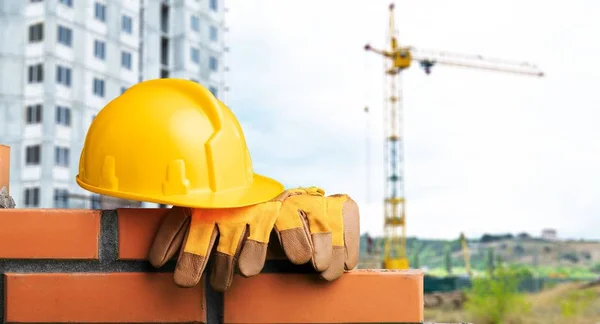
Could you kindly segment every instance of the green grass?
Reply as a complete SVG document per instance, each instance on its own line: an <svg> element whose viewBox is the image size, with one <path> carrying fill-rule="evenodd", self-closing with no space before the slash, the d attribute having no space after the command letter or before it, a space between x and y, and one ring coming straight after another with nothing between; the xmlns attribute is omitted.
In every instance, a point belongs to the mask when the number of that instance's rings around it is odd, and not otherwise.
<svg viewBox="0 0 600 324"><path fill-rule="evenodd" d="M499 323L512 324L589 324L600 323L600 287L584 289L579 289L579 285L575 283L564 283L535 294L528 294L520 295L524 299L520 300L529 307L526 312L514 312L504 317L504 320ZM424 315L425 322L452 323L470 322L473 323L483 324L486 322L475 319L473 313L465 309L455 309L445 306L445 307L433 309L427 308Z"/></svg>

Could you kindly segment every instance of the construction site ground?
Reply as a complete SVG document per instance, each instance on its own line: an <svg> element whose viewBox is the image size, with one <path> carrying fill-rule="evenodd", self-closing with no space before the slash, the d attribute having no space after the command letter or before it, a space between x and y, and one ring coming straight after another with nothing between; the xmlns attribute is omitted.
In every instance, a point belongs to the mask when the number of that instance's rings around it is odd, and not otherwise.
<svg viewBox="0 0 600 324"><path fill-rule="evenodd" d="M524 313L510 314L504 323L519 324L593 324L600 323L600 286L582 289L582 284L572 283L565 283L539 293L526 295L526 300L529 305L529 311ZM482 324L486 323L473 317L465 308L463 302L457 303L461 306L456 308L457 300L461 300L460 293L447 293L443 294L428 294L425 298L425 322L460 323L469 322ZM444 298L441 305L437 305L437 296Z"/></svg>

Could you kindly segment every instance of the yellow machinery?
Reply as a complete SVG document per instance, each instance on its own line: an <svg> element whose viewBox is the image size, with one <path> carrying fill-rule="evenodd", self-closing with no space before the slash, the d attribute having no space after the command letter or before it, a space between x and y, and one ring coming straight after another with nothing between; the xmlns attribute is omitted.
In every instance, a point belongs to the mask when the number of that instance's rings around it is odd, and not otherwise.
<svg viewBox="0 0 600 324"><path fill-rule="evenodd" d="M469 277L472 277L472 273L470 263L470 258L468 246L464 233L460 233L461 248L464 260L465 266L466 271Z"/></svg>
<svg viewBox="0 0 600 324"><path fill-rule="evenodd" d="M484 58L479 55L468 55L434 51L421 50L411 47L400 46L394 20L394 5L390 4L389 9L388 49L382 50L375 49L367 44L365 50L380 54L386 62L386 89L384 111L386 122L384 135L386 143L384 152L386 184L384 205L384 230L385 240L383 252L383 268L388 269L409 269L406 247L406 223L404 190L403 123L402 91L399 86L399 78L402 71L410 67L413 61L417 61L424 70L426 74L430 74L432 67L437 64L481 69L542 77L543 73L535 66L528 63Z"/></svg>

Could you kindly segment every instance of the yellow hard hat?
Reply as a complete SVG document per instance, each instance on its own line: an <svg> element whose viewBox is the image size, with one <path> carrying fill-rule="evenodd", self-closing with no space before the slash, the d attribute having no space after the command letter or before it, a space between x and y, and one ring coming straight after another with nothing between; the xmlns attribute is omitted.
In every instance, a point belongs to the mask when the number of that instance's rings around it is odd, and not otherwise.
<svg viewBox="0 0 600 324"><path fill-rule="evenodd" d="M247 206L270 200L284 190L282 184L270 178L254 173L251 159L242 129L235 115L206 88L192 81L168 78L151 80L138 83L110 102L99 112L88 130L79 163L79 173L76 178L78 185L91 192L119 198L197 208L223 208Z"/></svg>

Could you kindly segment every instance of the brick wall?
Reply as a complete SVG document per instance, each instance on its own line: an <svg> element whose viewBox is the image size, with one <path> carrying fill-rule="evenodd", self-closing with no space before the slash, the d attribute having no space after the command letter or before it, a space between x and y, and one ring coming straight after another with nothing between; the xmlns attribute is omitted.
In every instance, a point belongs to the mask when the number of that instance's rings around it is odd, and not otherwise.
<svg viewBox="0 0 600 324"><path fill-rule="evenodd" d="M320 282L308 266L294 266L283 260L275 236L269 252L270 259L261 274L252 278L235 277L232 289L223 294L211 290L206 277L196 288L177 288L172 280L174 260L161 269L151 268L146 258L153 236L167 209L69 210L47 209L0 209L0 323L247 323L421 323L423 319L423 274L418 271L386 271L368 270L354 271L331 283Z"/></svg>

